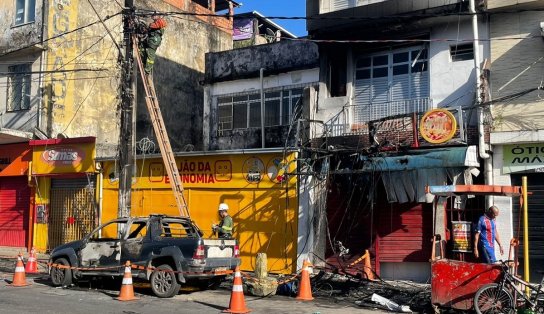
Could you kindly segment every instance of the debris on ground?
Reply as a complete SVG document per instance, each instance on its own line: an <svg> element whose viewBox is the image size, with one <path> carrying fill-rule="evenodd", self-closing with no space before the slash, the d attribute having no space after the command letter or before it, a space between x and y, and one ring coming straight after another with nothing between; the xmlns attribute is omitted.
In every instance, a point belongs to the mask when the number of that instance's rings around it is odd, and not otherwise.
<svg viewBox="0 0 544 314"><path fill-rule="evenodd" d="M312 292L314 297L328 298L335 302L350 303L361 307L372 308L378 308L388 310L387 307L376 303L371 300L374 293L391 301L396 304L404 305L408 306L411 311L418 313L434 313L431 301L431 295L430 284L424 284L407 281L384 281L382 280L370 281L352 276L321 271L311 279L312 285Z"/></svg>
<svg viewBox="0 0 544 314"><path fill-rule="evenodd" d="M372 293L371 301L375 302L385 307L389 310L396 312L412 313L411 312L410 307L405 305L400 305L390 300L379 295L374 293L373 295Z"/></svg>

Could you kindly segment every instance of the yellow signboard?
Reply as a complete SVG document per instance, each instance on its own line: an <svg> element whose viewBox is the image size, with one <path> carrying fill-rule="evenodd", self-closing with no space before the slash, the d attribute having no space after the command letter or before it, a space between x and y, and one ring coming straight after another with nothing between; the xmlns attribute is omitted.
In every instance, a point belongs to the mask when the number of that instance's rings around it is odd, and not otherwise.
<svg viewBox="0 0 544 314"><path fill-rule="evenodd" d="M30 141L33 148L32 161L32 174L37 175L62 174L75 173L95 173L95 148L94 137L91 142L86 140L90 138L85 138L82 143L77 143L77 138L72 139L60 140ZM51 141L55 141L55 144L50 144Z"/></svg>
<svg viewBox="0 0 544 314"><path fill-rule="evenodd" d="M298 229L298 214L299 210L296 175L289 175L296 172L296 153L287 154L284 161L282 153L259 153L253 154L209 155L180 157L176 159L185 190L184 194L192 218L203 232L205 237L213 237L212 223L219 223L218 206L221 202L229 205L229 213L234 219L234 237L239 241L242 261L242 270L254 270L256 253L267 253L269 271L279 273L291 273L296 271L296 260ZM179 215L175 200L161 158L138 160L132 188L131 209L131 216L146 216L153 213L172 215ZM102 222L116 218L117 214L118 181L115 161L104 162L104 186L102 204Z"/></svg>

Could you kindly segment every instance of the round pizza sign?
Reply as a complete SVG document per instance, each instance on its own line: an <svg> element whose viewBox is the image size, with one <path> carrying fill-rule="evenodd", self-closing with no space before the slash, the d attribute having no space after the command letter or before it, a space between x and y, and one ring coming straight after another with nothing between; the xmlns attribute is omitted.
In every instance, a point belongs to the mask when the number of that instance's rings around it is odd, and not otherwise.
<svg viewBox="0 0 544 314"><path fill-rule="evenodd" d="M437 144L446 142L452 139L457 130L457 122L454 116L450 111L443 109L436 109L425 113L421 120L419 128L421 136L430 143Z"/></svg>

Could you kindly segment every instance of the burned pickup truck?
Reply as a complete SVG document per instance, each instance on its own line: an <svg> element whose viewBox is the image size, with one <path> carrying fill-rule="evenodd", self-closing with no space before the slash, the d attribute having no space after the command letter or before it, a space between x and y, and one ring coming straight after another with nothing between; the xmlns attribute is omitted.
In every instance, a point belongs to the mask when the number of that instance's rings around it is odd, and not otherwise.
<svg viewBox="0 0 544 314"><path fill-rule="evenodd" d="M133 277L150 281L152 290L156 296L166 298L177 294L181 284L191 282L201 286L216 286L224 279L227 270L233 270L240 264L238 243L233 239L204 239L200 230L189 218L152 215L148 217L135 217L115 219L98 227L81 240L68 243L55 248L51 253L50 263L74 267L74 269L51 266L49 271L53 285L58 286L70 285L84 276L122 276L124 262L129 261L134 265L142 266L146 269L132 269Z"/></svg>

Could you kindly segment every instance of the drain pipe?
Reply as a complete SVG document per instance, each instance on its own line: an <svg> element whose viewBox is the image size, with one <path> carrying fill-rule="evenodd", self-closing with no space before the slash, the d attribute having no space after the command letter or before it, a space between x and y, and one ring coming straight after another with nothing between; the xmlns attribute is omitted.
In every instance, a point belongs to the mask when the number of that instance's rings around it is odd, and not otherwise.
<svg viewBox="0 0 544 314"><path fill-rule="evenodd" d="M491 155L486 150L484 123L484 113L481 105L483 102L481 90L482 83L481 74L482 74L481 67L481 60L479 44L478 17L475 6L475 0L469 0L470 12L472 15L472 25L474 41L473 44L476 81L476 97L477 101L478 123L479 151L479 155L484 161L484 172L485 184L489 185L493 185L492 166L492 162ZM493 204L493 200L491 196L487 196L486 201L487 207L489 207Z"/></svg>
<svg viewBox="0 0 544 314"><path fill-rule="evenodd" d="M260 68L260 98L261 123L261 132L262 144L262 148L265 148L265 123L264 119L265 113L264 89L264 68Z"/></svg>

